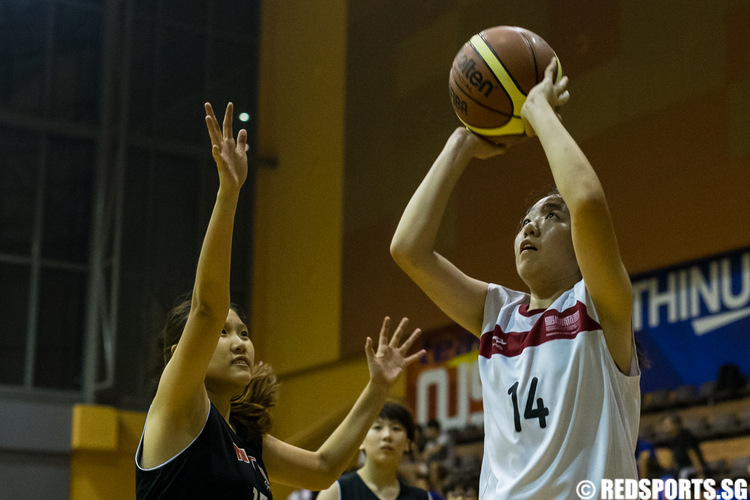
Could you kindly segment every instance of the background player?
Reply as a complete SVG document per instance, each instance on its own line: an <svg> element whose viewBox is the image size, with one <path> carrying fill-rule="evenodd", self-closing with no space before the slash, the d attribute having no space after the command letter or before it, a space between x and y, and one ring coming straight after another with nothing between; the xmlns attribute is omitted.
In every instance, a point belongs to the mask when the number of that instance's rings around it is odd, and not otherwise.
<svg viewBox="0 0 750 500"><path fill-rule="evenodd" d="M414 437L414 424L412 415L405 407L394 402L387 402L370 428L360 448L365 454L365 462L362 467L341 477L336 483L318 495L318 500L368 500L374 496L379 499L418 500L426 500L430 497L427 491L406 484L399 479L399 467L405 453L409 450Z"/></svg>

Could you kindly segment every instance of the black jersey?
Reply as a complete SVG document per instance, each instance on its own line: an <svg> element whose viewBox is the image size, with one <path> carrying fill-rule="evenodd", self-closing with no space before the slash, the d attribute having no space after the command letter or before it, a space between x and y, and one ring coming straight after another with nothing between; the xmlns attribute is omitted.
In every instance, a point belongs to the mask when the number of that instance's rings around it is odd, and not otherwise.
<svg viewBox="0 0 750 500"><path fill-rule="evenodd" d="M338 481L341 500L378 500L377 496L370 490L361 478L356 471L341 476ZM396 500L427 500L429 497L427 491L407 485L399 481L400 487L399 495Z"/></svg>
<svg viewBox="0 0 750 500"><path fill-rule="evenodd" d="M141 468L140 463L143 435L136 454L136 498L140 500L155 499L242 499L261 500L272 499L269 482L262 460L262 435L246 430L240 438L230 427L212 404L205 424L198 436L183 450L165 463L150 469Z"/></svg>

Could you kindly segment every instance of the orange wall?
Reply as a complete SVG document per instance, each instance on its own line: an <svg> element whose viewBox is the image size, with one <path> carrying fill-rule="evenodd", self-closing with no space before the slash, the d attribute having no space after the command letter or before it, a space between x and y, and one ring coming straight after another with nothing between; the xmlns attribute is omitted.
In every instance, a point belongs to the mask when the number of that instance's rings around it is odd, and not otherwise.
<svg viewBox="0 0 750 500"><path fill-rule="evenodd" d="M135 454L145 420L145 413L124 411L105 406L75 405L73 409L72 430L72 446L70 480L70 500L81 500L106 499L108 500L131 499L135 497Z"/></svg>
<svg viewBox="0 0 750 500"><path fill-rule="evenodd" d="M340 295L344 127L344 56L346 49L346 6L343 0L314 2L298 1L263 2L258 139L258 155L277 159L277 168L260 168L256 176L253 294L251 326L262 358L282 374L338 359L338 334L341 299Z"/></svg>
<svg viewBox="0 0 750 500"><path fill-rule="evenodd" d="M391 1L368 5L367 15L351 13L347 78L347 124L344 227L341 354L357 354L368 325L385 313L411 316L420 327L433 330L450 322L393 263L387 249L402 210L458 121L448 101L447 78L452 59L465 40L485 27L504 24L524 26L542 35L555 49L570 80L571 101L562 111L564 122L595 167L607 191L623 257L631 274L750 245L750 233L740 220L750 209L750 33L750 6L742 2L614 2L610 0L573 2L497 2L481 0L469 2L435 2L429 7L394 9ZM515 287L523 287L515 271L511 244L520 217L534 199L553 185L539 141L531 140L513 147L505 156L470 165L454 192L439 236L438 249L469 275Z"/></svg>

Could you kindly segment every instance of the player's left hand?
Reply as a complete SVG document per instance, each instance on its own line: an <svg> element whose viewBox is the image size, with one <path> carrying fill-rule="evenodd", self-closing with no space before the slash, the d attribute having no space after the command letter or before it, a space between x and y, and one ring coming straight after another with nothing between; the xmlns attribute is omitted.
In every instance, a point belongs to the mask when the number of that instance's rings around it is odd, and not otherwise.
<svg viewBox="0 0 750 500"><path fill-rule="evenodd" d="M228 187L234 187L241 188L247 178L248 172L246 148L247 142L247 132L244 128L239 131L236 141L233 135L233 105L230 101L227 105L221 128L211 105L208 101L205 105L206 115L205 119L212 145L212 154L217 166L221 185Z"/></svg>
<svg viewBox="0 0 750 500"><path fill-rule="evenodd" d="M567 89L568 81L568 76L563 76L558 83L554 83L554 73L557 66L557 61L554 57L546 68L543 80L533 87L528 95L525 103L521 110L521 115L527 135L532 137L536 134L529 122L528 116L531 107L537 105L542 101L546 101L561 120L559 109L569 101L570 95Z"/></svg>
<svg viewBox="0 0 750 500"><path fill-rule="evenodd" d="M415 329L405 341L400 344L401 338L406 330L408 323L408 318L403 318L396 329L392 337L390 337L391 319L387 316L382 323L377 349L373 350L373 342L371 338L367 338L365 349L371 382L382 383L390 387L398 378L407 366L422 357L427 352L423 349L407 357L409 350L421 333L421 329Z"/></svg>

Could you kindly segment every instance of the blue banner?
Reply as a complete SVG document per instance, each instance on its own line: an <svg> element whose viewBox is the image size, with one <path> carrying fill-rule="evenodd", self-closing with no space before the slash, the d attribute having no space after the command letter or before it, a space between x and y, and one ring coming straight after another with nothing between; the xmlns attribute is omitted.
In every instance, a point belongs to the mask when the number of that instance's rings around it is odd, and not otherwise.
<svg viewBox="0 0 750 500"><path fill-rule="evenodd" d="M634 298L633 321L636 338L650 361L651 367L643 369L642 390L648 392L660 389L673 389L679 386L691 384L698 386L704 382L715 380L720 366L727 363L735 363L746 376L750 373L750 247L735 251L647 273L632 276Z"/></svg>

